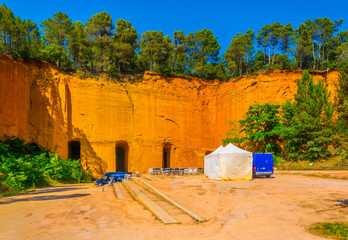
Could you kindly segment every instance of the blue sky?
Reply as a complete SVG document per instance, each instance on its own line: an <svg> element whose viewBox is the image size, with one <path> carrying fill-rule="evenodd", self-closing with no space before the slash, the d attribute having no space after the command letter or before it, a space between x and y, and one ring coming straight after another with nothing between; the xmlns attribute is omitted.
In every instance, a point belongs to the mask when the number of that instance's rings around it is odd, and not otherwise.
<svg viewBox="0 0 348 240"><path fill-rule="evenodd" d="M31 20L38 24L43 20L50 18L58 11L65 12L73 21L78 20L84 23L94 14L103 11L109 12L113 18L114 23L120 18L130 21L137 30L140 33L150 30L158 30L171 37L174 30L183 30L185 34L206 28L213 31L214 35L218 37L218 41L221 46L220 55L226 50L234 36L239 32L243 33L249 29L257 31L266 24L270 24L274 22L279 22L285 25L290 22L295 29L303 22L308 19L313 19L319 17L328 17L332 20L344 19L344 23L340 30L348 30L348 0L291 0L284 0L280 1L270 0L242 0L220 1L222 0L208 1L203 0L199 1L180 0L172 1L147 0L142 1L97 0L92 1L88 0L61 0L57 1L41 0L32 1L24 0L9 0L3 2L13 11L16 16Z"/></svg>

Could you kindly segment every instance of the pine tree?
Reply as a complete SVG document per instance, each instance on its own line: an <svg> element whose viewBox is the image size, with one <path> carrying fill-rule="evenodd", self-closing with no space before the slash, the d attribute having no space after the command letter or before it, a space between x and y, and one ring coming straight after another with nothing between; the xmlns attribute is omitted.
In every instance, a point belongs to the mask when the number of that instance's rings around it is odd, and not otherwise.
<svg viewBox="0 0 348 240"><path fill-rule="evenodd" d="M69 52L72 59L76 68L87 68L87 64L91 59L90 43L90 39L83 24L79 21L75 21L73 24L71 34L70 32L68 43L69 41Z"/></svg>
<svg viewBox="0 0 348 240"><path fill-rule="evenodd" d="M188 45L187 39L183 32L184 31L174 31L173 36L173 53L172 68L172 72L185 73L185 67L187 55L187 51Z"/></svg>
<svg viewBox="0 0 348 240"><path fill-rule="evenodd" d="M62 67L64 61L65 63L68 61L67 56L67 43L68 37L71 32L72 28L72 24L71 20L66 13L58 12L54 14L53 19L49 18L41 22L42 29L45 36L44 38L48 45L46 52L52 55L49 57L52 62L53 58L56 62L57 67Z"/></svg>
<svg viewBox="0 0 348 240"><path fill-rule="evenodd" d="M298 124L296 132L293 137L297 139L296 150L300 158L311 160L315 160L329 156L328 146L332 140L333 130L331 126L333 125L332 118L334 108L330 100L330 93L320 79L316 85L307 71L304 71L302 78L297 80L298 89L295 95L294 119Z"/></svg>
<svg viewBox="0 0 348 240"><path fill-rule="evenodd" d="M136 58L136 54L135 50L137 49L138 45L137 41L138 35L135 28L133 28L130 22L120 19L116 20L116 31L113 37L111 45L110 58L110 63L109 70L114 73L122 73L131 70L131 64L133 67Z"/></svg>
<svg viewBox="0 0 348 240"><path fill-rule="evenodd" d="M348 64L347 62L343 68L342 66L342 68L339 75L339 80L336 85L336 89L335 104L337 115L338 130L348 136Z"/></svg>
<svg viewBox="0 0 348 240"><path fill-rule="evenodd" d="M147 63L151 71L165 71L170 70L169 62L168 62L171 52L171 41L169 36L163 36L163 33L159 31L148 31L143 34L140 42L141 48L141 54Z"/></svg>
<svg viewBox="0 0 348 240"><path fill-rule="evenodd" d="M249 74L252 58L254 51L253 41L254 39L254 32L250 30L249 30L244 34L238 33L233 39L230 45L224 55L224 60L228 63L228 67L232 74L232 77L238 65L239 73L241 77L243 73L243 66L246 65L246 70L248 75Z"/></svg>
<svg viewBox="0 0 348 240"><path fill-rule="evenodd" d="M87 31L91 38L90 44L95 48L91 49L95 51L92 52L93 55L91 65L92 70L104 71L106 67L107 63L107 54L104 53L110 51L111 36L112 38L114 26L112 22L112 18L109 13L104 11L94 15L89 19L85 25ZM94 65L98 65L96 69L94 69Z"/></svg>
<svg viewBox="0 0 348 240"><path fill-rule="evenodd" d="M220 48L220 46L217 41L217 37L214 36L211 30L204 29L193 33L191 33L187 36L188 40L188 66L193 74L197 76L202 78L206 78L206 68L210 62L217 64L219 59L218 57Z"/></svg>

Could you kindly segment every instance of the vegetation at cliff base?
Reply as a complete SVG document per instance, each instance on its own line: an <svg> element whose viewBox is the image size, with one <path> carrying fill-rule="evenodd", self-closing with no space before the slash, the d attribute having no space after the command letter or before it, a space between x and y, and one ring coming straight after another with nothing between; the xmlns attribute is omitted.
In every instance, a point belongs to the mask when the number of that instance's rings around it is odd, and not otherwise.
<svg viewBox="0 0 348 240"><path fill-rule="evenodd" d="M227 134L227 138L223 140L224 144L233 143L255 152L270 152L274 154L277 159L316 161L334 156L338 156L345 162L348 158L348 119L347 114L348 110L347 106L348 102L348 64L342 68L337 85L335 103L331 103L331 98L324 82L320 80L316 84L308 72L304 71L302 78L297 80L297 91L293 102L289 101L282 105L269 103L261 104L256 103L250 106L243 119L238 122Z"/></svg>
<svg viewBox="0 0 348 240"><path fill-rule="evenodd" d="M230 47L222 54L217 38L210 29L199 30L186 34L180 30L174 32L172 37L163 35L163 31L147 31L143 33L138 33L135 27L128 21L121 19L114 20L108 12L104 11L94 14L84 23L77 21L72 21L65 12L56 12L52 17L42 21L39 25L29 20L22 19L3 4L0 8L0 54L54 63L59 69L76 70L84 74L93 74L106 73L113 77L128 73L142 73L148 69L164 75L171 76L197 77L203 79L216 79L223 80L265 70L280 69L293 69L336 70L348 60L348 31L340 31L344 19L334 20L325 17L307 20L295 29L291 23L284 25L278 22L266 25L257 31L250 29L243 33L237 33L231 40Z"/></svg>
<svg viewBox="0 0 348 240"><path fill-rule="evenodd" d="M3 140L0 141L0 194L7 192L17 192L36 186L43 186L55 183L72 183L83 182L92 180L92 175L82 169L79 160L66 160L59 158L57 154L50 152L35 144L31 145L24 144L24 140L14 137L5 136Z"/></svg>

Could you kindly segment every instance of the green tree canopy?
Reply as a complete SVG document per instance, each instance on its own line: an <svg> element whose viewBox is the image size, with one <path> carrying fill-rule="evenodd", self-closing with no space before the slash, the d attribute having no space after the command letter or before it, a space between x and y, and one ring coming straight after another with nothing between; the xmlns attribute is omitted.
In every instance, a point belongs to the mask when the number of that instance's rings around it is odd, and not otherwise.
<svg viewBox="0 0 348 240"><path fill-rule="evenodd" d="M109 51L109 47L111 42L111 38L113 33L114 26L112 22L112 18L110 14L104 11L94 15L87 21L86 25L86 29L92 40L91 44L94 48L95 51L93 53L95 60L95 65L97 65L97 70L101 71L105 70L107 64L106 62L107 58L105 52L105 51Z"/></svg>
<svg viewBox="0 0 348 240"><path fill-rule="evenodd" d="M207 67L210 62L214 63L218 63L218 58L220 47L217 41L217 37L214 36L211 30L204 29L193 33L191 33L187 36L188 40L188 65L194 75L196 75L202 78L206 78L206 71L205 71Z"/></svg>
<svg viewBox="0 0 348 240"><path fill-rule="evenodd" d="M171 41L169 36L163 36L163 33L160 31L148 31L143 34L140 42L141 48L141 54L147 62L149 67L151 71L154 70L155 63L157 65L156 68L160 70L170 66L166 65L170 55L171 49Z"/></svg>
<svg viewBox="0 0 348 240"><path fill-rule="evenodd" d="M224 144L231 142L242 142L245 147L256 152L267 152L280 153L280 137L279 133L281 125L281 119L279 111L281 105L277 104L264 103L266 104L255 104L250 106L243 119L239 121L240 127L239 134L236 135L232 133L229 135L236 136L242 136L242 138L228 138L223 140Z"/></svg>
<svg viewBox="0 0 348 240"><path fill-rule="evenodd" d="M125 72L130 70L132 64L134 64L136 58L136 54L135 50L137 49L138 45L137 41L138 35L135 28L131 24L130 22L120 19L116 20L116 31L113 37L111 45L111 49L110 53L111 65L108 67L114 68L113 72L118 72L120 73Z"/></svg>

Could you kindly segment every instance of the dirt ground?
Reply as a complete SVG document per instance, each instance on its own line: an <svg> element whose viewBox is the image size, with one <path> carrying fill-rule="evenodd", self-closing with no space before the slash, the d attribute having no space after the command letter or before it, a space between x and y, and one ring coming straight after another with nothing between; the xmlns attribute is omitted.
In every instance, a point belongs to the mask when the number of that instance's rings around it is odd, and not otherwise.
<svg viewBox="0 0 348 240"><path fill-rule="evenodd" d="M150 183L174 200L207 220L203 223L165 225L155 219L153 215L141 205L132 199L120 200L116 199L113 191L104 192L91 184L77 185L66 185L41 189L33 193L0 199L0 240L23 239L80 239L116 239L120 240L145 239L167 239L268 239L323 239L308 232L306 228L313 223L323 221L348 221L348 208L339 206L338 200L348 199L348 180L327 179L297 175L275 174L274 178L257 178L252 181L227 181L223 182L211 180L201 176L162 177L158 180Z"/></svg>

